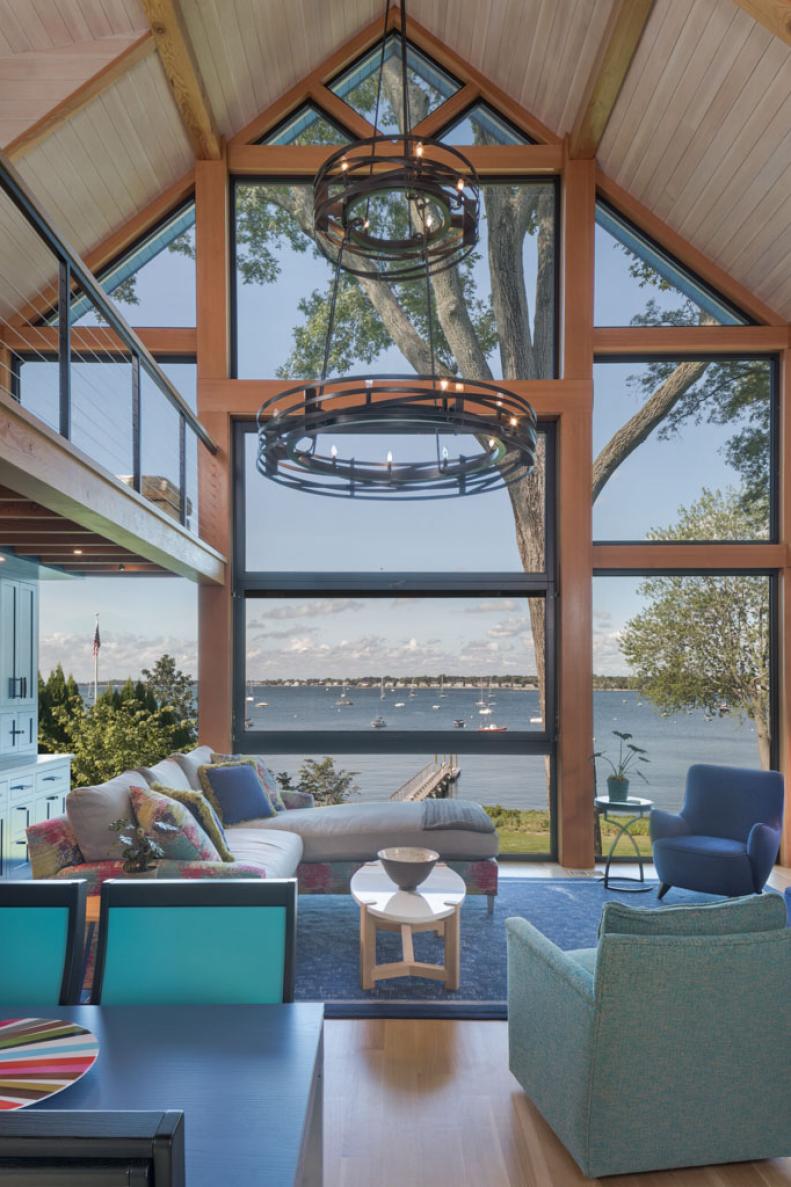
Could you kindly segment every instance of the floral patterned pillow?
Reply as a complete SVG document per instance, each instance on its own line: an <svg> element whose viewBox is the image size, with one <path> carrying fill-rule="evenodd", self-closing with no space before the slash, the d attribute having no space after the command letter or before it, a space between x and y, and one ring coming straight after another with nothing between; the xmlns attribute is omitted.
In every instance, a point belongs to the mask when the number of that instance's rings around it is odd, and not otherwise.
<svg viewBox="0 0 791 1187"><path fill-rule="evenodd" d="M145 832L161 846L167 859L181 861L221 861L220 855L216 847L188 809L182 804L149 788L131 787L130 792L132 807L138 822ZM179 829L177 833L161 832L154 826L158 823L163 823Z"/></svg>
<svg viewBox="0 0 791 1187"><path fill-rule="evenodd" d="M286 807L274 774L260 755L225 755L214 753L212 757L212 764L239 763L249 763L253 765L257 775L273 807L276 812L284 812Z"/></svg>
<svg viewBox="0 0 791 1187"><path fill-rule="evenodd" d="M236 859L228 846L223 826L213 806L202 792L198 791L169 788L157 782L152 782L151 789L187 807L191 814L213 844L224 862L232 862Z"/></svg>

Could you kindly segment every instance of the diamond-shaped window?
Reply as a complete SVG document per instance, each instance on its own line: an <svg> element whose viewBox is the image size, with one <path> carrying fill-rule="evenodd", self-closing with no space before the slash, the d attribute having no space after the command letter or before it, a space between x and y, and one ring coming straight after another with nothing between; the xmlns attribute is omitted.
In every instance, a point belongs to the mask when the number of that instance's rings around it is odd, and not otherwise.
<svg viewBox="0 0 791 1187"><path fill-rule="evenodd" d="M381 132L401 132L402 114L401 45L399 35L391 34L384 41L373 48L335 79L330 85L330 89L370 123L374 125L380 78L381 84L377 130ZM407 45L407 68L410 129L432 112L459 89L460 83L413 46Z"/></svg>
<svg viewBox="0 0 791 1187"><path fill-rule="evenodd" d="M466 146L482 144L513 145L534 143L528 136L517 129L484 102L479 100L441 133L440 139L446 144Z"/></svg>
<svg viewBox="0 0 791 1187"><path fill-rule="evenodd" d="M351 139L347 133L313 104L305 103L272 130L261 138L257 143L271 145L292 145L345 144Z"/></svg>

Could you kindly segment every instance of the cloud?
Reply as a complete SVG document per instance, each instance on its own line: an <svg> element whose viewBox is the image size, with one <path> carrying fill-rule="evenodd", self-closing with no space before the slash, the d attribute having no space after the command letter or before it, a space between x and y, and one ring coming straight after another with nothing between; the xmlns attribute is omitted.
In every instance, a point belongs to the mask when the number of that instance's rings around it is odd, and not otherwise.
<svg viewBox="0 0 791 1187"><path fill-rule="evenodd" d="M279 604L263 610L261 622L271 619L284 620L319 617L338 614L350 611L355 612L363 610L366 606L363 602L348 598L316 600L303 603Z"/></svg>
<svg viewBox="0 0 791 1187"><path fill-rule="evenodd" d="M531 628L529 618L525 617L516 617L507 619L487 629L487 637L495 639L502 639L515 638L529 632Z"/></svg>
<svg viewBox="0 0 791 1187"><path fill-rule="evenodd" d="M519 610L523 608L523 604L512 598L499 598L493 601L480 602L475 606L469 607L465 607L462 612L466 614L479 614L500 613Z"/></svg>
<svg viewBox="0 0 791 1187"><path fill-rule="evenodd" d="M174 656L177 666L193 677L197 677L197 640L165 635L150 637L129 633L116 634L103 631L99 662L99 675L101 680L119 680L131 676L135 679L140 676L143 668L151 668L159 657L165 652ZM39 667L45 677L59 661L67 674L71 673L80 682L93 680L92 636L87 638L85 633L56 633L41 636L39 646Z"/></svg>

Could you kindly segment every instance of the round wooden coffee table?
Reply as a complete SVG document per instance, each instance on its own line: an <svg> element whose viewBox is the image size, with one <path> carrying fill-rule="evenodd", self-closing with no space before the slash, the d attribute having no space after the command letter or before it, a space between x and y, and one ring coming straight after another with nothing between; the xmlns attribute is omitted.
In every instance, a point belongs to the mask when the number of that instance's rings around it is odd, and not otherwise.
<svg viewBox="0 0 791 1187"><path fill-rule="evenodd" d="M419 976L443 981L448 990L458 990L460 975L460 909L466 893L464 880L444 864L438 863L428 878L414 891L402 891L388 878L380 861L368 863L359 869L350 882L351 893L360 908L360 974L362 989L374 989L376 981L404 976ZM444 938L444 963L439 965L418 961L414 957L413 934L418 931L434 931ZM402 961L376 965L376 929L400 932L402 944Z"/></svg>

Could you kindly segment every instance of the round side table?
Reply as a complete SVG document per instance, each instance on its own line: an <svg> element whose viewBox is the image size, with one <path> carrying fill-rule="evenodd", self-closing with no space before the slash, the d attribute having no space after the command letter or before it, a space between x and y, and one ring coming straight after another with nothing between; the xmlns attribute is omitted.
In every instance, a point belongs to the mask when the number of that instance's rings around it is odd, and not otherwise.
<svg viewBox="0 0 791 1187"><path fill-rule="evenodd" d="M365 863L353 876L350 886L351 893L360 910L360 952L361 984L363 989L373 989L377 980L406 976L419 976L443 981L448 990L458 990L460 973L460 908L467 891L463 879L443 863L438 863L429 876L415 891L401 891L386 874L380 861ZM436 965L415 960L413 944L413 932L431 930L444 937L444 964ZM376 964L376 929L400 932L402 943L402 961Z"/></svg>
<svg viewBox="0 0 791 1187"><path fill-rule="evenodd" d="M645 882L643 857L632 831L635 824L649 814L654 805L652 800L635 796L621 801L612 800L607 796L597 796L594 801L596 813L607 821L615 822L618 827L607 856L603 881L606 889L617 889L627 893L640 893L650 891L653 887ZM612 858L622 836L628 837L634 848L640 872L639 878L623 875L611 875ZM619 885L622 883L639 883L634 886Z"/></svg>

